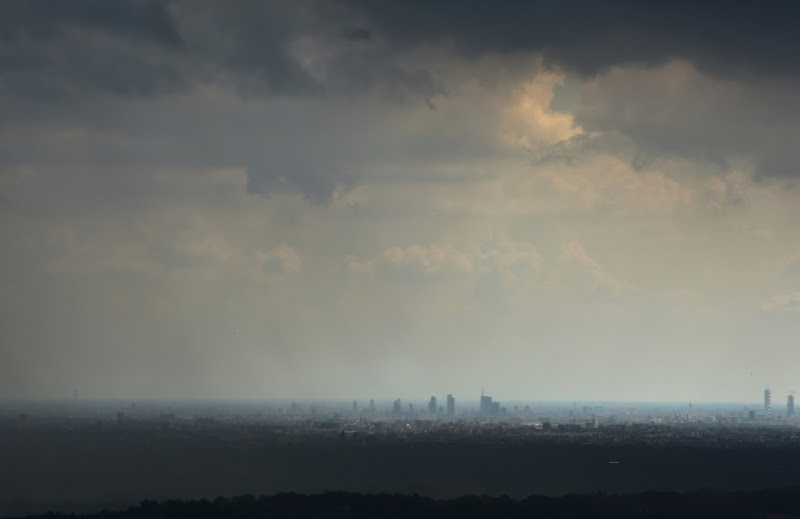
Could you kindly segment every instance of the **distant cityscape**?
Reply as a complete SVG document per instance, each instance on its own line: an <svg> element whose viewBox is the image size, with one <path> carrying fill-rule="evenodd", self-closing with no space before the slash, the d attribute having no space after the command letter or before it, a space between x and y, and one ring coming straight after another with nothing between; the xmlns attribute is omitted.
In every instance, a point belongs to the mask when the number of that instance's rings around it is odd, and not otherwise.
<svg viewBox="0 0 800 519"><path fill-rule="evenodd" d="M331 430L359 431L363 434L377 434L401 430L429 430L439 425L452 429L460 424L475 427L512 426L525 428L529 431L591 432L603 427L645 425L681 427L686 426L743 426L754 425L800 427L795 411L795 395L791 391L786 397L785 410L774 410L772 403L772 389L764 389L762 406L727 404L634 404L616 403L514 402L504 405L482 390L476 399L460 405L453 394L447 394L442 406L437 396L431 396L427 403L404 402L400 397L388 402L354 400L349 404L333 401L308 402L288 401L283 405L276 401L224 402L128 402L97 400L79 400L77 389L72 395L73 405L69 406L63 401L22 402L0 401L0 418L6 424L15 423L19 425L68 420L72 423L90 423L99 428L115 425L156 424L161 427L196 427L205 428L231 424L270 425L273 430L288 433Z"/></svg>
<svg viewBox="0 0 800 519"><path fill-rule="evenodd" d="M446 394L446 405L440 406L437 396L431 396L427 405L416 409L412 401L404 405L401 398L395 398L390 408L377 409L375 399L370 399L367 408L360 406L358 400L353 401L350 417L383 418L400 418L430 420L447 420L454 421L476 419L491 421L537 421L541 424L574 424L583 419L587 420L580 425L591 428L603 423L612 424L623 422L637 423L650 422L655 424L692 422L729 424L744 423L794 423L795 411L795 398L793 390L786 397L785 412L774 411L772 404L772 390L765 388L763 409L744 406L734 412L726 408L722 413L719 406L708 409L708 403L699 411L690 401L684 409L677 409L673 406L643 404L638 407L630 406L622 411L621 415L601 405L578 405L575 401L571 407L548 405L548 410L556 412L550 416L537 415L532 404L515 404L510 408L493 399L482 390L476 406L468 405L457 412L455 396ZM348 414L334 411L327 405L314 403L304 406L292 401L287 414L294 416L306 414L313 416L333 415L342 416ZM664 407L671 407L672 412L664 413Z"/></svg>

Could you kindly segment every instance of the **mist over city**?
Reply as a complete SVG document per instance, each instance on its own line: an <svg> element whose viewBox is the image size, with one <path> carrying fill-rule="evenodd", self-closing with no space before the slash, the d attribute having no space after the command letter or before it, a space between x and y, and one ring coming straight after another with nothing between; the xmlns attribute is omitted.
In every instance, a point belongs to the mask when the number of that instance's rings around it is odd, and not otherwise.
<svg viewBox="0 0 800 519"><path fill-rule="evenodd" d="M800 157L800 65L795 3L568 1L564 2L374 1L0 0L0 441L0 463L16 469L0 496L0 515L126 511L146 499L230 499L247 493L265 500L230 502L256 515L300 509L280 492L319 494L320 515L346 505L325 501L327 491L416 495L422 500L384 508L415 515L460 516L445 500L471 496L512 496L521 516L575 503L524 501L528 496L665 491L769 492L800 485L790 469L798 439L794 399L800 387ZM758 508L762 494L745 495L737 506L741 514L800 514L800 509ZM129 516L170 516L152 503ZM586 500L619 512L620 502ZM730 466L721 451L745 461Z"/></svg>

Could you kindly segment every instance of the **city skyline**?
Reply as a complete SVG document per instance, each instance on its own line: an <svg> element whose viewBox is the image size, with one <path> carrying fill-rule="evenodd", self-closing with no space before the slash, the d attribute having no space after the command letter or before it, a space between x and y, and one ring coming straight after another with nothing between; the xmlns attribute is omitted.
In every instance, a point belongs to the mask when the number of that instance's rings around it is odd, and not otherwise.
<svg viewBox="0 0 800 519"><path fill-rule="evenodd" d="M480 385L502 403L509 394L553 400L750 402L770 386L775 413L799 383L800 347L800 162L795 147L800 133L798 5L782 1L769 7L714 1L695 4L580 1L545 3L319 1L190 4L183 0L121 0L113 2L0 1L0 359L0 399L80 398L305 398L365 395L382 400L420 391L415 409L453 393L457 406Z"/></svg>
<svg viewBox="0 0 800 519"><path fill-rule="evenodd" d="M132 403L140 402L159 403L194 403L204 402L282 405L320 405L335 404L341 409L352 406L353 414L375 413L379 411L401 411L410 404L412 411L422 414L426 413L430 414L432 404L439 401L439 396L424 397L425 392L419 393L408 391L399 396L368 397L351 395L340 397L333 396L299 397L257 397L163 398L107 397L81 397L80 402L100 403L105 402ZM772 414L772 388L763 389L761 400L721 401L694 399L683 401L665 399L657 400L604 400L583 398L579 399L539 399L517 394L504 395L503 404L516 405L520 404L582 406L587 404L636 405L648 404L679 407L697 405L705 406L728 405L760 406L765 413ZM478 414L491 414L490 407L501 402L488 394L483 387L477 398L463 398L459 400L460 406ZM26 399L0 398L0 403L23 402L54 402L79 401L77 391L73 390L71 398L59 397ZM454 393L447 393L441 405L437 405L437 414L453 416L449 410L451 406L455 410L456 400ZM778 398L786 397L785 409L790 416L795 414L788 410L793 409L795 390L790 389L783 392L777 391ZM413 404L418 404L420 408L414 408Z"/></svg>

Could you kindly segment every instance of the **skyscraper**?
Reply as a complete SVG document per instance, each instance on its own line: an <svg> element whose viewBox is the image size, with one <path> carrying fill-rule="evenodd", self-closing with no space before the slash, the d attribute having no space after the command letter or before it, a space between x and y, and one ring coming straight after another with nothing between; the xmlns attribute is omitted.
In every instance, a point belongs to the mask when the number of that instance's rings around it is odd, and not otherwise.
<svg viewBox="0 0 800 519"><path fill-rule="evenodd" d="M431 398L428 407L428 411L429 415L436 415L438 409L437 404L437 400L435 396L431 396Z"/></svg>
<svg viewBox="0 0 800 519"><path fill-rule="evenodd" d="M480 415L487 415L491 414L492 410L492 397L483 395L483 389L480 400Z"/></svg>
<svg viewBox="0 0 800 519"><path fill-rule="evenodd" d="M794 396L795 395L791 394L787 396L787 416L794 416L795 412Z"/></svg>
<svg viewBox="0 0 800 519"><path fill-rule="evenodd" d="M765 389L764 392L764 409L766 413L770 413L771 411L771 390L769 389Z"/></svg>
<svg viewBox="0 0 800 519"><path fill-rule="evenodd" d="M447 410L446 412L448 417L452 418L455 414L455 400L452 394L448 394L447 397Z"/></svg>
<svg viewBox="0 0 800 519"><path fill-rule="evenodd" d="M398 397L394 402L393 407L393 413L397 415L401 415L401 401Z"/></svg>
<svg viewBox="0 0 800 519"><path fill-rule="evenodd" d="M369 411L370 415L374 415L375 413L375 404L374 399L371 399L370 402Z"/></svg>

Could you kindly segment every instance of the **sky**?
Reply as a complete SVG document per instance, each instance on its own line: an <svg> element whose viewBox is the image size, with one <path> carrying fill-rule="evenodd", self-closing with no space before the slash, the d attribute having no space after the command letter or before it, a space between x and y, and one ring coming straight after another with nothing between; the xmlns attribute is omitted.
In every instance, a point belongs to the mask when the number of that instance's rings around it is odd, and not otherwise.
<svg viewBox="0 0 800 519"><path fill-rule="evenodd" d="M251 2L3 0L0 11L0 398L99 398L425 398L453 393L458 401L477 401L481 388L499 400L759 402L768 386L777 402L800 385L800 155L800 39L797 3L571 1L513 2L344 0Z"/></svg>

